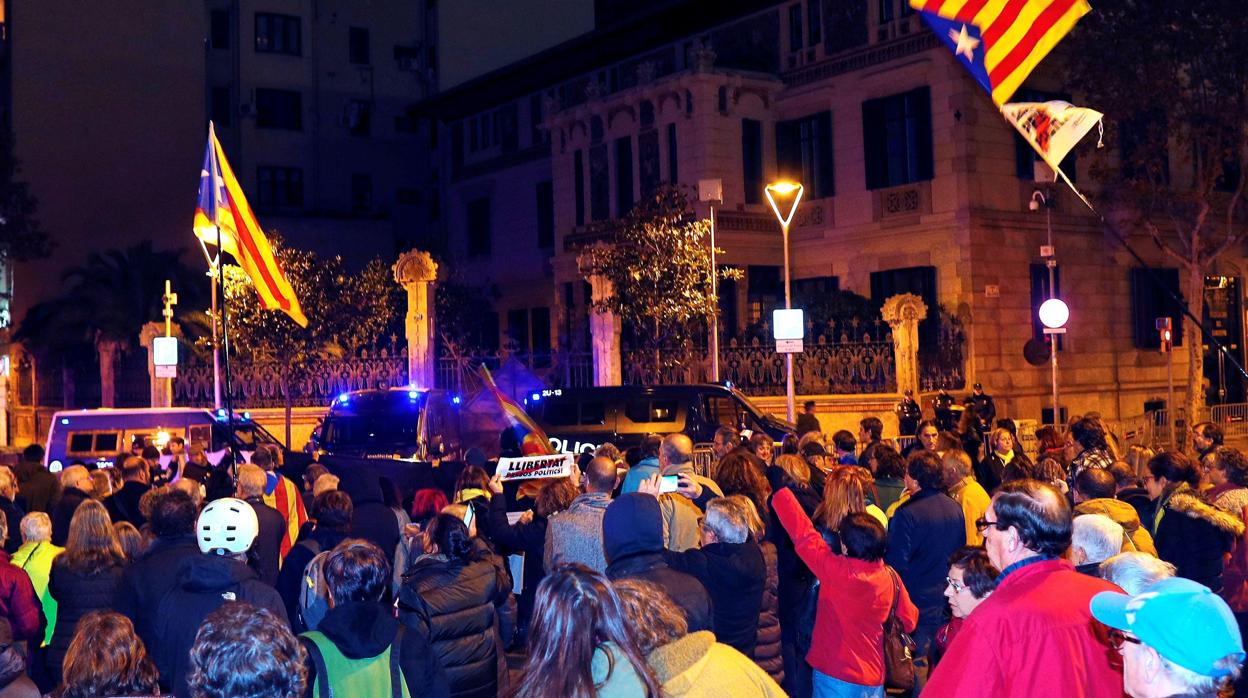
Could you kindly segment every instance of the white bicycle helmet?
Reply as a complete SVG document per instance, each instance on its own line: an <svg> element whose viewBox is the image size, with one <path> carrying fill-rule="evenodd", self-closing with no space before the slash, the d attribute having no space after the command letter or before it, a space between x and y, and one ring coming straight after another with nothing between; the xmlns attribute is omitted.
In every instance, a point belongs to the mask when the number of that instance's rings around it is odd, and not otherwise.
<svg viewBox="0 0 1248 698"><path fill-rule="evenodd" d="M258 535L258 521L255 511L249 503L235 498L222 498L209 503L202 511L197 520L196 531L197 539L201 552L206 553L214 552L221 555L232 554L239 554L247 552Z"/></svg>

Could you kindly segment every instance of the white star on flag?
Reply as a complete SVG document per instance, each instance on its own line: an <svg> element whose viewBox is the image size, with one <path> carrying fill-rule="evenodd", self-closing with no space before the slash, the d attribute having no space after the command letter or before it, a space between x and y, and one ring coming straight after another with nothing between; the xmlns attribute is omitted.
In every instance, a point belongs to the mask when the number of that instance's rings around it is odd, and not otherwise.
<svg viewBox="0 0 1248 698"><path fill-rule="evenodd" d="M967 26L963 24L960 30L956 32L950 28L948 34L950 39L956 42L955 55L960 56L964 55L968 61L974 62L974 49L980 45L981 41L970 36L967 30Z"/></svg>

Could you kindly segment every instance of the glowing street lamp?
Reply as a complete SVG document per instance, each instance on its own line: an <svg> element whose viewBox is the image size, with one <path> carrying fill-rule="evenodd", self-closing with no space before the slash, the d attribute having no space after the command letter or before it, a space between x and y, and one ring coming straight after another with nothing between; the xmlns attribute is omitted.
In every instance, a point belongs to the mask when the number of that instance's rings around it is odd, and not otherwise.
<svg viewBox="0 0 1248 698"><path fill-rule="evenodd" d="M765 188L766 197L781 226L783 245L785 309L791 309L791 292L789 250L789 228L805 189L800 183L789 181L779 181L768 184ZM795 393L793 375L792 353L786 353L786 412L788 421L793 422L795 418ZM781 211L787 208L787 212Z"/></svg>
<svg viewBox="0 0 1248 698"><path fill-rule="evenodd" d="M1068 306L1060 298L1052 297L1043 302L1038 310L1039 319L1044 326L1044 333L1050 337L1051 373L1053 412L1053 425L1057 426L1060 416L1059 408L1058 379L1057 335L1064 334L1066 330L1065 326L1069 320L1070 315Z"/></svg>

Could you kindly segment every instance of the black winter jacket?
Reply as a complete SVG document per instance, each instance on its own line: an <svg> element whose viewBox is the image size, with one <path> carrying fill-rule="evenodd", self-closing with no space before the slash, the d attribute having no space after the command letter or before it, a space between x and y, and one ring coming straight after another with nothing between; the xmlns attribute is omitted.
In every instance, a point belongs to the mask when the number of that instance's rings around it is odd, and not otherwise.
<svg viewBox="0 0 1248 698"><path fill-rule="evenodd" d="M259 581L257 573L244 563L231 557L208 554L201 554L184 560L175 575L176 583L159 603L154 628L154 645L148 645L161 677L161 684L180 698L190 696L186 683L189 666L189 652L203 620L213 611L229 601L242 601L270 611L286 624L287 618L285 609L275 589Z"/></svg>
<svg viewBox="0 0 1248 698"><path fill-rule="evenodd" d="M177 581L176 573L184 560L201 554L195 537L192 533L181 536L156 539L141 557L126 568L117 587L112 608L130 619L135 626L137 634L147 647L152 647L154 642L153 627L160 601Z"/></svg>
<svg viewBox="0 0 1248 698"><path fill-rule="evenodd" d="M139 499L150 490L150 486L142 482L131 480L124 483L121 488L103 501L114 523L121 521L127 521L140 528L146 523L146 519L142 514L139 508Z"/></svg>
<svg viewBox="0 0 1248 698"><path fill-rule="evenodd" d="M90 611L110 609L124 571L124 566L120 564L103 569L92 575L84 575L72 569L58 557L53 561L49 579L49 591L58 604L56 626L45 656L48 675L59 683L61 675L61 665L75 632L78 621Z"/></svg>
<svg viewBox="0 0 1248 698"><path fill-rule="evenodd" d="M765 562L757 544L751 541L737 544L715 543L678 553L664 552L664 558L672 569L692 575L704 586L711 598L713 629L718 641L733 647L748 657L753 656L766 576Z"/></svg>
<svg viewBox="0 0 1248 698"><path fill-rule="evenodd" d="M782 637L778 607L778 558L775 545L769 542L765 542L759 546L764 560L766 575L759 615L755 646L752 658L762 668L779 684L783 684L785 675L782 651Z"/></svg>
<svg viewBox="0 0 1248 698"><path fill-rule="evenodd" d="M772 500L769 496L767 517L769 540L775 544L777 559L777 572L779 580L778 595L781 624L787 638L794 627L793 616L799 609L814 578L809 569L796 553L793 543L787 532L779 523L770 505ZM809 487L792 487L793 493L808 517L813 517L821 499L817 491ZM791 481L780 467L772 466L767 469L768 479L774 493Z"/></svg>
<svg viewBox="0 0 1248 698"><path fill-rule="evenodd" d="M711 599L706 589L698 579L689 574L671 568L661 552L641 552L613 559L606 571L608 578L615 580L634 578L654 583L664 590L675 603L685 611L690 633L713 628L713 612Z"/></svg>
<svg viewBox="0 0 1248 698"><path fill-rule="evenodd" d="M896 570L920 613L919 625L938 625L942 622L946 601L943 592L948 571L948 561L953 552L965 545L966 532L962 507L943 492L924 488L898 507L888 528L888 544L886 562Z"/></svg>
<svg viewBox="0 0 1248 698"><path fill-rule="evenodd" d="M271 586L276 586L281 560L280 555L281 543L286 533L286 522L282 515L275 509L265 504L262 497L254 497L246 500L253 508L257 516L259 531L249 555L249 563L257 572L261 581Z"/></svg>
<svg viewBox="0 0 1248 698"><path fill-rule="evenodd" d="M400 621L429 642L448 680L452 696L459 698L492 698L499 693L499 664L502 650L498 632L496 606L509 592L498 568L485 556L464 564L453 562L440 555L429 555L417 559L404 577L398 604Z"/></svg>
<svg viewBox="0 0 1248 698"><path fill-rule="evenodd" d="M72 487L63 490L59 499L51 512L52 534L52 544L64 547L68 537L71 520L79 505L90 497L86 492Z"/></svg>
<svg viewBox="0 0 1248 698"><path fill-rule="evenodd" d="M1223 585L1224 554L1230 551L1235 541L1243 535L1244 525L1241 518L1205 503L1193 491L1181 490L1173 493L1164 504L1165 510L1155 536L1155 544L1160 558L1175 565L1177 575L1195 581L1208 587L1216 593L1220 593Z"/></svg>
<svg viewBox="0 0 1248 698"><path fill-rule="evenodd" d="M349 602L329 610L316 629L324 635L349 659L365 659L378 656L393 644L400 624L392 615L390 607L379 602ZM431 650L428 640L418 633L405 633L399 649L399 665L410 695L434 698L449 698L450 690L446 675ZM316 669L310 657L307 666L309 679L305 696L311 697Z"/></svg>

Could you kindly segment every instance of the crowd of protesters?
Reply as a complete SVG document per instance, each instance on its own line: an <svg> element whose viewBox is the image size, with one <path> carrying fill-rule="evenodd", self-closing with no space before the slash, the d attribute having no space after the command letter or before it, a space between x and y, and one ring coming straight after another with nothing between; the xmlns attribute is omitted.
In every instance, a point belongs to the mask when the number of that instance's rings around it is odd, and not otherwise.
<svg viewBox="0 0 1248 698"><path fill-rule="evenodd" d="M1224 444L1216 424L1194 425L1190 452L1121 448L1098 414L1039 430L1034 458L1025 453L1016 428L978 387L962 417L922 421L905 406L917 437L901 449L874 416L862 420L858 430L824 434L811 408L784 442L723 427L714 435L709 466L694 468L695 446L685 434L652 435L623 452L608 443L580 458L572 476L526 484L504 481L479 450L466 452L453 488L400 492L385 479L309 466L296 483L283 474L281 450L260 449L238 468L208 464L202 449L181 449L168 465L148 447L104 472L73 464L57 476L44 470L40 446L28 448L20 465L0 471L0 696L163 696L289 698L308 696L817 696L884 696L886 691L935 696L1228 696L1244 662L1243 629L1248 623L1248 458ZM885 648L900 637L909 652L897 657ZM505 434L503 453L516 456L517 443Z"/></svg>

